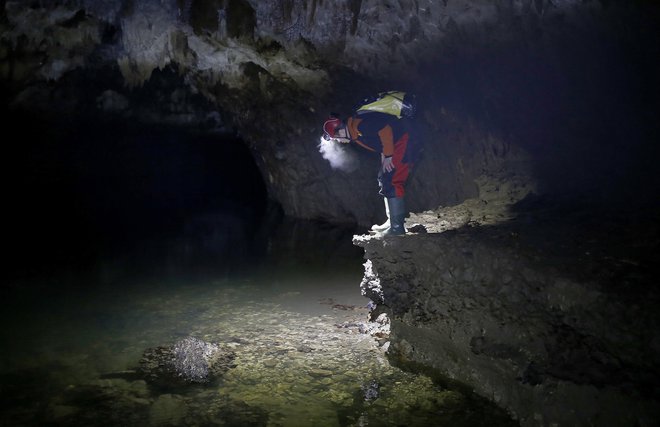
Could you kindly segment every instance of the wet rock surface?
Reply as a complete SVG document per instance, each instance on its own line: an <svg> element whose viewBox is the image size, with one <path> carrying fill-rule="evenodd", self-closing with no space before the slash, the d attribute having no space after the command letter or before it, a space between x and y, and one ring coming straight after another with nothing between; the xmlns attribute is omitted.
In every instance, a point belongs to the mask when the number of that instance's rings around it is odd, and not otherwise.
<svg viewBox="0 0 660 427"><path fill-rule="evenodd" d="M658 416L660 361L658 301L660 294L657 284L658 266L654 258L660 248L659 217L657 209L592 206L588 203L531 196L503 210L491 208L482 200L412 215L409 221L419 222L430 232L383 239L355 235L353 243L364 248L367 261L362 285L363 293L378 305L377 310L391 315L391 356L438 369L447 376L468 385L511 412L524 426L565 425L633 426L652 425Z"/></svg>

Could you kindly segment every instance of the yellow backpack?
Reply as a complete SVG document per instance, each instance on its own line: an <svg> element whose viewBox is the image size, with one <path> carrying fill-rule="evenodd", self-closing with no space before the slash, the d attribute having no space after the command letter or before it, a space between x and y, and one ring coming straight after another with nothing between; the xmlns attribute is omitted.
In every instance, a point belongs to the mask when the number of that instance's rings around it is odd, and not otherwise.
<svg viewBox="0 0 660 427"><path fill-rule="evenodd" d="M415 96L401 91L390 91L388 92L380 92L377 96L369 98L365 98L361 104L362 105L355 110L358 115L370 112L380 112L396 116L397 118L406 117L413 117L415 112Z"/></svg>

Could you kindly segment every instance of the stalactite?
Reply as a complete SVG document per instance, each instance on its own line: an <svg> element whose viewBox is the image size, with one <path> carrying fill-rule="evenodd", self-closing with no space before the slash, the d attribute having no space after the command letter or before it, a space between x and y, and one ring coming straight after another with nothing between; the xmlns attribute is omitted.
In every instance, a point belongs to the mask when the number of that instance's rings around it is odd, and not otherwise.
<svg viewBox="0 0 660 427"><path fill-rule="evenodd" d="M307 25L310 26L314 23L315 17L316 12L317 0L312 0L312 3L310 9L309 17L307 21Z"/></svg>
<svg viewBox="0 0 660 427"><path fill-rule="evenodd" d="M218 24L217 37L219 40L226 39L228 35L227 22L227 15L226 8L224 7L217 11L218 19Z"/></svg>
<svg viewBox="0 0 660 427"><path fill-rule="evenodd" d="M190 22L192 2L192 0L180 0L178 1L179 5L179 13L180 21L186 24Z"/></svg>
<svg viewBox="0 0 660 427"><path fill-rule="evenodd" d="M349 7L352 14L350 32L352 36L356 34L359 21L359 16L362 4L362 0L350 0Z"/></svg>

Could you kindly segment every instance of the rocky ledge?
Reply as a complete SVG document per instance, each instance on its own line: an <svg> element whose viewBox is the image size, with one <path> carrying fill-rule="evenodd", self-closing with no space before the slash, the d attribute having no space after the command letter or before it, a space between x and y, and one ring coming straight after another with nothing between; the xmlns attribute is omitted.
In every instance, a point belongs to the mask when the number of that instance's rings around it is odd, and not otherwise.
<svg viewBox="0 0 660 427"><path fill-rule="evenodd" d="M366 260L362 292L376 304L372 317L386 313L392 322L388 355L395 360L415 362L465 384L509 411L524 426L651 426L659 419L660 345L657 278L659 269L654 259L660 243L657 210L609 211L583 203L550 201L533 195L505 209L491 209L484 201L470 200L462 205L411 215L406 224L422 232L393 237L354 236L354 244L364 248Z"/></svg>

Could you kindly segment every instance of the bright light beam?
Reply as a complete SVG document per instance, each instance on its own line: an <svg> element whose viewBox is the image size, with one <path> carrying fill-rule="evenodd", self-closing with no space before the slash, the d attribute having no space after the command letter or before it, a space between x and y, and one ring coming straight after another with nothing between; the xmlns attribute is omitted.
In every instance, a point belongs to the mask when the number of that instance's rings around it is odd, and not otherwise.
<svg viewBox="0 0 660 427"><path fill-rule="evenodd" d="M347 145L336 142L332 140L327 140L321 137L318 145L319 151L324 159L328 161L333 169L338 169L345 172L350 173L356 170L359 165L359 161L355 152L352 151Z"/></svg>

